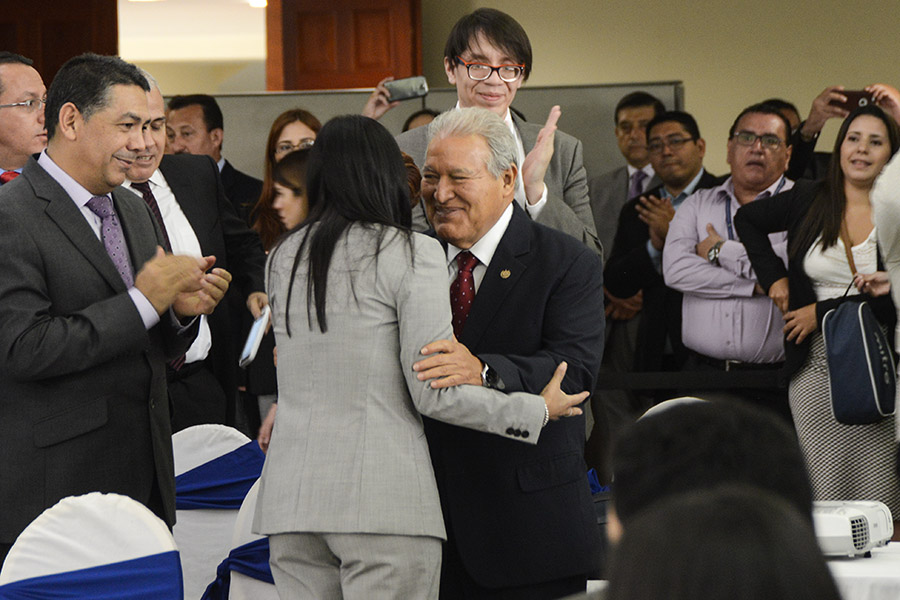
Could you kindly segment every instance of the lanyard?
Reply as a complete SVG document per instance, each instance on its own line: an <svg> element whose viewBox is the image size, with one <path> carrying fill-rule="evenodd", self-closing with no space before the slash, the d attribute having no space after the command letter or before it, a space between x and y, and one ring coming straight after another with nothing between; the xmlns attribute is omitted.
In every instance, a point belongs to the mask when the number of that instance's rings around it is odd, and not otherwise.
<svg viewBox="0 0 900 600"><path fill-rule="evenodd" d="M728 239L731 240L735 239L733 228L731 210L731 196L727 194L726 198L725 215ZM786 183L786 177L783 175L778 185L770 197L779 194Z"/></svg>

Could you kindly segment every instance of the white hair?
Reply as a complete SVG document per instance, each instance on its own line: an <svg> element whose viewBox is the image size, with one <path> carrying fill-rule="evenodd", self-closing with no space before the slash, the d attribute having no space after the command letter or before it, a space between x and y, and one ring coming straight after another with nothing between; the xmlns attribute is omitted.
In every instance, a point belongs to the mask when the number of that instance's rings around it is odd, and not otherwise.
<svg viewBox="0 0 900 600"><path fill-rule="evenodd" d="M483 108L471 107L447 111L435 118L427 127L429 146L432 141L453 137L481 136L487 143L490 153L486 165L487 170L496 178L513 165L517 165L517 150L516 141L508 126L496 113Z"/></svg>

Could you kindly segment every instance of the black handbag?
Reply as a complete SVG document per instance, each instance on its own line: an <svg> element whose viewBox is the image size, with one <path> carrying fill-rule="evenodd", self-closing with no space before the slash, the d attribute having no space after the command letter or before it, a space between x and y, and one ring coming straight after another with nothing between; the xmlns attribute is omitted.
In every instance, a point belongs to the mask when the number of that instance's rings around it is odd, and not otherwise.
<svg viewBox="0 0 900 600"><path fill-rule="evenodd" d="M834 416L839 422L852 425L872 423L895 413L896 370L888 339L867 303L847 301L827 312L823 318L822 329L828 366L830 400ZM845 247L851 271L857 273L851 253L849 237L842 228L841 237Z"/></svg>

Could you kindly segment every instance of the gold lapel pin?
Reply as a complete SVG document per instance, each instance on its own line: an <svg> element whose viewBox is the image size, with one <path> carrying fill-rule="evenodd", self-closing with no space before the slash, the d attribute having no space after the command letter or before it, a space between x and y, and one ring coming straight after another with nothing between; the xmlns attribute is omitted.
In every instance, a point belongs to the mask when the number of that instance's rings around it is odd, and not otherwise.
<svg viewBox="0 0 900 600"><path fill-rule="evenodd" d="M510 270L506 269L505 269L500 272L500 277L503 279L508 279L511 275L511 274Z"/></svg>

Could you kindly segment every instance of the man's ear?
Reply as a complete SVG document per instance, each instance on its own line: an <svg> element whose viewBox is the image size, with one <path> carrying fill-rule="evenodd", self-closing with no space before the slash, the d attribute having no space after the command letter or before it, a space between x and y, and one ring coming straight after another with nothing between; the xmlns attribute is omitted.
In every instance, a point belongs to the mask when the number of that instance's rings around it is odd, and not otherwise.
<svg viewBox="0 0 900 600"><path fill-rule="evenodd" d="M84 122L83 116L77 107L71 102L67 102L60 108L57 126L57 131L70 141L74 141L78 135Z"/></svg>
<svg viewBox="0 0 900 600"><path fill-rule="evenodd" d="M444 66L448 81L452 85L456 86L456 76L455 72L456 62L446 57L444 59Z"/></svg>
<svg viewBox="0 0 900 600"><path fill-rule="evenodd" d="M223 129L217 128L209 131L210 138L216 146L218 148L221 150L223 141L224 135Z"/></svg>
<svg viewBox="0 0 900 600"><path fill-rule="evenodd" d="M518 169L517 165L513 164L501 174L504 190L505 192L507 188L511 188L513 194L515 193L516 179L517 179Z"/></svg>

